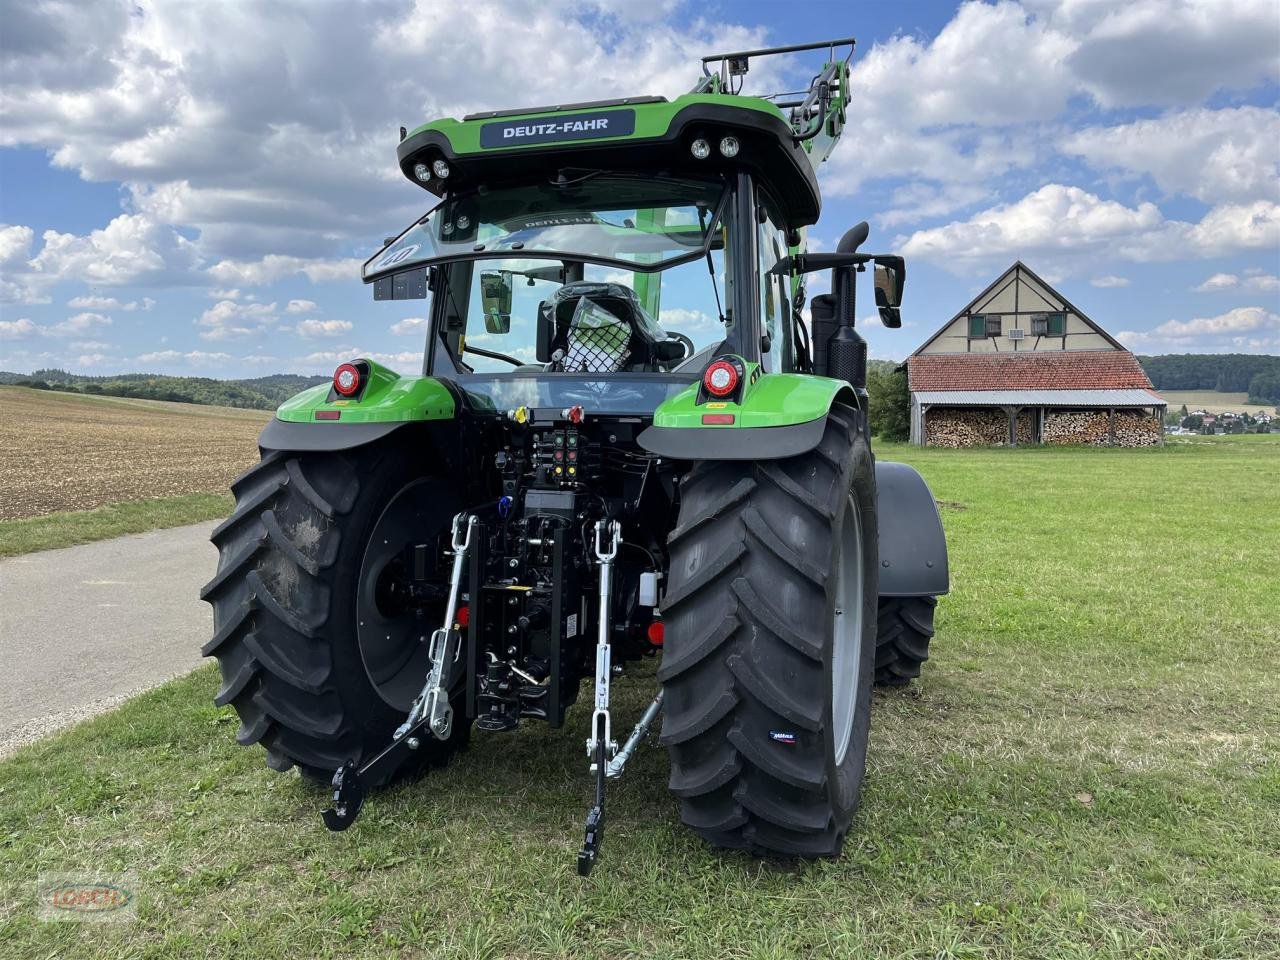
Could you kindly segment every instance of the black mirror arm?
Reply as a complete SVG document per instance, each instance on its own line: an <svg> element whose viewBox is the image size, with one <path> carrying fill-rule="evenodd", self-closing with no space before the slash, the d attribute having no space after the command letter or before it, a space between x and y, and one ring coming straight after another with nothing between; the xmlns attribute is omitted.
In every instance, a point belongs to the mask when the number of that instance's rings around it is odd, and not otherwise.
<svg viewBox="0 0 1280 960"><path fill-rule="evenodd" d="M903 268L903 258L895 255L859 253L809 253L785 257L779 260L770 271L771 274L791 275L809 273L829 269L860 265L875 261L882 262L887 266L900 270Z"/></svg>

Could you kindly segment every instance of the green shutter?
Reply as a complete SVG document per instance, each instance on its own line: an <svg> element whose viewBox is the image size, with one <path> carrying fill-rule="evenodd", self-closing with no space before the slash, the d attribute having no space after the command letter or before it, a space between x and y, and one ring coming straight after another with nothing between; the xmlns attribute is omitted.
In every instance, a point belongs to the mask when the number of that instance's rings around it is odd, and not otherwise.
<svg viewBox="0 0 1280 960"><path fill-rule="evenodd" d="M1065 314L1061 313L1048 314L1047 321L1047 330L1049 336L1065 336Z"/></svg>
<svg viewBox="0 0 1280 960"><path fill-rule="evenodd" d="M974 339L981 339L986 337L985 315L971 315L969 318L969 338Z"/></svg>

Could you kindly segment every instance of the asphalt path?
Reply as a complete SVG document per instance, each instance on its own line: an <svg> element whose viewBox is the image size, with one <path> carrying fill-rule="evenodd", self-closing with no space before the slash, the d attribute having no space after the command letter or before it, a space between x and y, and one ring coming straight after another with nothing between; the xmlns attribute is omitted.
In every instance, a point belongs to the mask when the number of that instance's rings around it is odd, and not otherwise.
<svg viewBox="0 0 1280 960"><path fill-rule="evenodd" d="M200 647L212 634L211 608L199 598L199 589L215 572L217 555L208 538L214 523L201 523L0 560L0 656L5 675L0 684L0 756L21 745L111 707L131 695L189 671L201 662Z"/></svg>

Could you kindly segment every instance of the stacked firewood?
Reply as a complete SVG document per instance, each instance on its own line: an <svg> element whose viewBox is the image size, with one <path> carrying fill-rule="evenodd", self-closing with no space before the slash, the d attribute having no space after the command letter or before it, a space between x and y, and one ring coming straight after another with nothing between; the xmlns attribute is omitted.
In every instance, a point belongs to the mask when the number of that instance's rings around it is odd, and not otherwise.
<svg viewBox="0 0 1280 960"><path fill-rule="evenodd" d="M1046 444L1067 445L1107 445L1110 441L1110 424L1108 411L1074 411L1046 412L1041 440ZM1133 447L1159 444L1162 430L1160 421L1140 411L1117 411L1115 415L1115 442L1117 446Z"/></svg>
<svg viewBox="0 0 1280 960"><path fill-rule="evenodd" d="M997 409L952 408L928 410L926 417L926 443L933 446L952 447L1004 445L1008 443L1008 418L1004 411ZM1031 411L1024 411L1018 416L1016 430L1018 444L1033 443L1034 415Z"/></svg>

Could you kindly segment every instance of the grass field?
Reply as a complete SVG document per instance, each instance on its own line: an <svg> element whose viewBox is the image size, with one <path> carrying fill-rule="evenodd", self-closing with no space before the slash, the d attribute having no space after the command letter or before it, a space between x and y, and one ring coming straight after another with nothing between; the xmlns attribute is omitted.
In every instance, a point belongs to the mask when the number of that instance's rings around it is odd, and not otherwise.
<svg viewBox="0 0 1280 960"><path fill-rule="evenodd" d="M581 700L560 733L535 725L509 736L476 735L466 756L415 784L372 797L360 822L345 834L326 834L317 817L325 795L264 768L262 752L235 746L236 719L209 702L218 683L209 667L0 763L0 955L18 957L846 958L1280 957L1280 443L1263 436L1180 443L1153 450L1038 449L971 451L880 449L921 468L940 500L951 547L954 592L940 604L939 637L921 683L877 696L866 792L842 861L781 866L711 850L683 830L665 788L666 760L660 749L643 750L613 791L603 862L586 882L573 872L589 792L582 747L587 712ZM142 900L138 920L125 924L43 923L31 916L37 875L68 870L89 880L132 871ZM616 684L621 726L630 722L653 687L651 664Z"/></svg>
<svg viewBox="0 0 1280 960"><path fill-rule="evenodd" d="M1161 395L1167 400L1169 410L1177 412L1184 403L1190 412L1201 408L1211 413L1246 412L1252 415L1266 413L1274 416L1276 412L1276 405L1262 405L1248 403L1248 394L1241 392L1236 393L1208 391L1161 391Z"/></svg>
<svg viewBox="0 0 1280 960"><path fill-rule="evenodd" d="M184 494L173 497L118 502L84 511L62 511L34 517L0 521L0 558L15 556L38 550L57 548L157 529L222 518L228 516L234 501L229 492Z"/></svg>
<svg viewBox="0 0 1280 960"><path fill-rule="evenodd" d="M123 501L146 501L225 491L233 477L257 459L256 437L271 414L259 411L119 398L83 396L13 387L0 387L0 402L6 413L0 424L0 444L22 467L7 471L0 506L0 522L66 511L84 511Z"/></svg>

